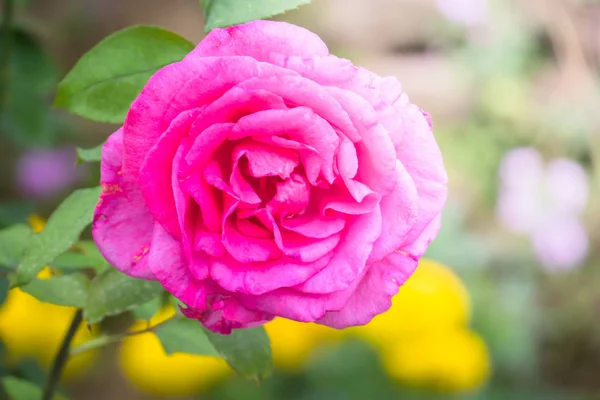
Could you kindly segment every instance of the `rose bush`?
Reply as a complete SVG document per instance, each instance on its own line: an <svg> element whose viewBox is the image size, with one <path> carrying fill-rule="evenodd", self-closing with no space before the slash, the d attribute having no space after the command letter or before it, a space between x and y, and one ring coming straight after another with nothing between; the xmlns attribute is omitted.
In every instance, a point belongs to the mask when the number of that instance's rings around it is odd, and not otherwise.
<svg viewBox="0 0 600 400"><path fill-rule="evenodd" d="M417 262L439 230L440 213L446 200L446 174L428 115L411 103L395 78L383 78L330 54L318 36L302 28L282 22L257 21L224 29L214 29L183 61L168 65L153 75L131 107L122 127L110 136L103 149L101 178L103 190L94 218L93 235L103 255L122 272L138 278L157 280L186 305L183 314L220 333L261 324L277 316L304 322L315 322L338 328L362 324L389 308L392 296L415 269Z"/></svg>

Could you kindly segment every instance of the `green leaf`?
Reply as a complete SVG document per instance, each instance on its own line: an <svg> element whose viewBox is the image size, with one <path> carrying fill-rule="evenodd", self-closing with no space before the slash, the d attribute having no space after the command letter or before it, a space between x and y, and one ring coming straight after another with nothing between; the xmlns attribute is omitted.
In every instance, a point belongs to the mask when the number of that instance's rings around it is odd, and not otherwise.
<svg viewBox="0 0 600 400"><path fill-rule="evenodd" d="M165 304L164 297L164 292L162 297L160 296L153 299L132 310L133 315L136 319L141 320L149 321Z"/></svg>
<svg viewBox="0 0 600 400"><path fill-rule="evenodd" d="M185 39L169 31L154 26L135 26L117 32L104 39L82 57L59 85L55 105L66 109L73 113L94 121L110 123L122 123L129 109L131 103L140 92L150 77L159 69L180 60L195 47Z"/></svg>
<svg viewBox="0 0 600 400"><path fill-rule="evenodd" d="M91 223L94 209L96 205L101 191L100 187L76 190L52 213L43 231L33 236L24 253L13 280L13 286L20 286L29 282L42 270L44 266L52 263L56 257L71 247L78 239L82 231Z"/></svg>
<svg viewBox="0 0 600 400"><path fill-rule="evenodd" d="M225 27L243 23L255 20L267 18L296 8L301 5L308 4L311 0L257 0L241 2L238 0L202 0L201 2L205 15L205 31L207 32L218 27Z"/></svg>
<svg viewBox="0 0 600 400"><path fill-rule="evenodd" d="M9 280L5 277L1 277L0 280L0 306L3 304L7 297L9 288Z"/></svg>
<svg viewBox="0 0 600 400"><path fill-rule="evenodd" d="M12 28L12 45L8 69L9 78L6 89L6 96L4 105L0 112L0 132L14 142L27 146L34 144L45 145L52 143L55 131L49 103L47 97L54 89L58 77L57 70L53 62L48 56L40 42L35 36L21 28Z"/></svg>
<svg viewBox="0 0 600 400"><path fill-rule="evenodd" d="M4 389L10 400L39 400L42 396L42 390L34 384L25 380L9 376L7 377L3 377L0 382L1 382ZM67 399L63 396L57 394L53 396L53 400L65 400Z"/></svg>
<svg viewBox="0 0 600 400"><path fill-rule="evenodd" d="M2 230L0 230L0 266L9 267L13 267L17 265L26 247L29 243L33 233L30 227L24 224L17 224Z"/></svg>
<svg viewBox="0 0 600 400"><path fill-rule="evenodd" d="M227 335L223 335L204 329L209 340L218 352L232 368L238 372L243 377L257 381L267 377L272 372L272 354L269 339L263 327L257 327L253 328L233 330L231 334Z"/></svg>
<svg viewBox="0 0 600 400"><path fill-rule="evenodd" d="M84 269L94 267L98 273L110 267L110 265L101 254L93 241L80 241L69 250L57 257L50 265L63 269Z"/></svg>
<svg viewBox="0 0 600 400"><path fill-rule="evenodd" d="M102 149L105 143L103 143L95 147L87 149L77 148L76 150L78 158L78 163L87 162L101 162Z"/></svg>
<svg viewBox="0 0 600 400"><path fill-rule="evenodd" d="M198 321L181 317L176 317L158 326L155 331L166 353L171 354L177 352L213 356L219 356L219 354L207 337L206 331Z"/></svg>
<svg viewBox="0 0 600 400"><path fill-rule="evenodd" d="M91 284L88 298L84 307L84 318L91 324L99 322L103 319L108 316L116 315L140 306L156 297L161 295L164 290L159 282L135 279L121 273L115 269L108 269L93 280Z"/></svg>
<svg viewBox="0 0 600 400"><path fill-rule="evenodd" d="M85 305L88 294L90 283L89 279L84 275L80 273L75 273L66 275L56 276L46 279L35 279L26 285L22 286L21 289L43 302L64 306L81 307Z"/></svg>

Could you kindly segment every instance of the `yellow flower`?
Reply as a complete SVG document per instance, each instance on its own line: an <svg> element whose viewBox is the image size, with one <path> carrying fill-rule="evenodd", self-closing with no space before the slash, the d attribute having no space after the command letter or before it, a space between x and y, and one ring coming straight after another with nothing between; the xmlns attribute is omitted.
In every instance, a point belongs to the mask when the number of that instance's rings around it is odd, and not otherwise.
<svg viewBox="0 0 600 400"><path fill-rule="evenodd" d="M390 376L409 386L427 388L447 392L461 392L470 390L478 387L485 382L490 372L490 361L488 351L481 337L467 329L455 329L443 330L439 329L425 334L399 339L397 343L382 354L385 369Z"/></svg>
<svg viewBox="0 0 600 400"><path fill-rule="evenodd" d="M300 368L311 354L315 347L331 339L334 339L338 334L336 330L320 325L312 323L303 323L281 318L275 318L274 320L265 324L265 329L270 339L274 363L276 367L288 370L295 370Z"/></svg>
<svg viewBox="0 0 600 400"><path fill-rule="evenodd" d="M402 336L419 334L422 332L435 331L440 329L464 327L469 323L471 315L471 307L469 294L462 282L451 269L444 265L428 259L421 259L418 267L413 275L400 289L398 294L393 298L390 310L376 317L367 326L349 329L350 333L358 335L379 346L386 346L391 343L395 343Z"/></svg>
<svg viewBox="0 0 600 400"><path fill-rule="evenodd" d="M37 214L33 214L28 217L28 221L34 233L38 233L42 231L45 227L46 221L38 215Z"/></svg>
<svg viewBox="0 0 600 400"><path fill-rule="evenodd" d="M123 373L135 387L147 393L159 396L181 396L199 393L211 385L231 374L232 370L223 359L215 357L177 353L170 355L166 354L159 340L154 333L148 332L127 337L123 342L120 349L119 360L120 367ZM165 320L174 315L175 310L170 307L156 314L150 321L150 325L145 321L138 321L132 326L132 331L141 330Z"/></svg>
<svg viewBox="0 0 600 400"><path fill-rule="evenodd" d="M17 288L9 291L6 301L0 309L0 338L5 345L9 363L14 363L27 358L33 358L46 368L50 365L61 343L75 312L75 308L43 303ZM78 378L88 372L96 357L97 352L91 351L69 358L63 377L67 380ZM79 328L72 344L78 345L94 337L83 323Z"/></svg>

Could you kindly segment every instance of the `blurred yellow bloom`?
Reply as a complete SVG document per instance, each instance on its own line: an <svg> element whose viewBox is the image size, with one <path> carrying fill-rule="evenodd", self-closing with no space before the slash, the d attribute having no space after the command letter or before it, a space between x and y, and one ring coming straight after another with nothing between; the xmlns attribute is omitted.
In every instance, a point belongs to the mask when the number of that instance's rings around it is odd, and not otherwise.
<svg viewBox="0 0 600 400"><path fill-rule="evenodd" d="M61 343L75 312L75 308L59 306L47 303L43 303L17 288L9 291L6 301L0 309L0 338L5 345L9 361L14 363L27 358L33 358L46 368L50 365ZM64 379L75 379L88 372L96 357L97 352L89 351L70 358L63 375ZM79 328L72 344L79 345L93 337L83 323ZM46 269L44 274L48 273Z"/></svg>
<svg viewBox="0 0 600 400"><path fill-rule="evenodd" d="M300 368L311 354L315 347L339 336L337 330L313 323L303 323L281 318L276 318L272 321L264 325L271 342L274 363L276 367L288 370L294 370Z"/></svg>
<svg viewBox="0 0 600 400"><path fill-rule="evenodd" d="M469 323L471 315L471 307L470 298L467 290L461 281L451 269L444 265L428 259L421 259L418 267L413 275L400 289L398 294L393 298L390 310L376 317L366 326L350 329L349 332L364 337L371 342L384 347L399 340L399 337L443 329L464 327Z"/></svg>
<svg viewBox="0 0 600 400"><path fill-rule="evenodd" d="M37 214L33 214L28 217L28 221L34 233L38 233L42 231L44 229L46 221L38 215Z"/></svg>
<svg viewBox="0 0 600 400"><path fill-rule="evenodd" d="M170 355L166 354L159 340L154 333L148 332L127 337L123 342L120 349L119 362L121 370L131 383L139 389L147 393L159 396L180 396L189 395L200 392L216 382L226 377L232 373L231 369L223 359L215 357L177 353ZM150 320L150 324L145 321L138 321L132 326L131 331L142 330L168 319L175 314L174 308L170 307L158 313Z"/></svg>
<svg viewBox="0 0 600 400"><path fill-rule="evenodd" d="M75 308L55 305L41 302L32 296L17 288L9 291L6 301L0 308L0 338L5 345L9 362L14 363L27 358L33 358L45 367L49 367L61 343L75 312ZM96 357L98 351L89 351L70 358L66 366L63 376L66 380L78 378L88 372ZM78 345L94 337L83 323L79 328L72 344ZM28 220L33 230L37 233L44 229L45 221L34 213ZM49 267L45 267L37 276L38 279L48 279L53 275Z"/></svg>
<svg viewBox="0 0 600 400"><path fill-rule="evenodd" d="M399 339L397 343L382 354L385 369L390 376L409 386L429 388L447 392L458 392L467 391L478 387L485 382L490 372L490 361L488 351L482 338L476 334L466 329L435 330L425 334Z"/></svg>

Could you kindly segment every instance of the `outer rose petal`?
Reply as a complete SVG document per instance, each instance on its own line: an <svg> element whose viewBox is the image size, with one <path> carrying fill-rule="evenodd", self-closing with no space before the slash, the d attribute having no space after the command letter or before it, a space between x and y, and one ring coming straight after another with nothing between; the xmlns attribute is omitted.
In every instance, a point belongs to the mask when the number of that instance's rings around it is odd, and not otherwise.
<svg viewBox="0 0 600 400"><path fill-rule="evenodd" d="M339 329L350 326L367 324L375 316L388 310L391 305L391 298L398 292L398 288L411 276L417 266L418 260L399 252L392 252L384 259L371 265L347 303L340 311L331 311L316 322Z"/></svg>
<svg viewBox="0 0 600 400"><path fill-rule="evenodd" d="M236 85L252 77L290 75L296 75L293 71L257 61L249 57L204 58L192 57L162 68L152 76L140 94L132 104L123 126L124 158L123 172L127 180L138 180L137 174L147 153L154 145L176 116L185 111L216 102L223 94Z"/></svg>
<svg viewBox="0 0 600 400"><path fill-rule="evenodd" d="M186 315L199 320L211 330L222 333L230 333L232 328L239 328L250 327L267 321L273 317L263 312L258 312L246 309L234 299L228 299L220 294L218 286L208 280L200 281L196 280L188 270L181 245L169 235L159 224L155 224L153 239L154 246L150 250L148 263L157 278L165 288L185 304L193 310L185 311Z"/></svg>
<svg viewBox="0 0 600 400"><path fill-rule="evenodd" d="M204 39L187 57L226 56L240 55L250 56L260 61L271 62L274 53L305 56L324 55L329 54L328 48L317 35L303 28L287 23L258 20L223 29L214 29Z"/></svg>
<svg viewBox="0 0 600 400"><path fill-rule="evenodd" d="M151 241L154 221L146 206L139 187L123 182L121 167L123 151L122 134L121 128L109 137L102 150L101 181L103 190L97 207L95 211L92 233L100 251L109 262L122 272L137 278L155 279L147 264L147 255Z"/></svg>

